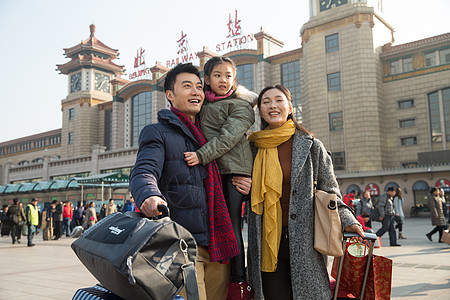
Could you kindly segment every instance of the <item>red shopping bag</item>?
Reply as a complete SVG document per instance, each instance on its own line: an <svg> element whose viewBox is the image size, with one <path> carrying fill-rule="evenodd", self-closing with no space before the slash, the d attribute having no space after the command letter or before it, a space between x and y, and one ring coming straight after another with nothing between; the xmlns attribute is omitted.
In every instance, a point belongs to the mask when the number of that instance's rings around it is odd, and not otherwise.
<svg viewBox="0 0 450 300"><path fill-rule="evenodd" d="M390 299L391 292L392 272L392 260L382 256L373 255L369 270L367 282L364 296L364 300L379 300ZM344 256L341 276L340 281L340 285L359 299L363 282L365 268L368 257L367 255L360 257L351 255L348 251L348 247L351 243L346 245L348 246L344 254ZM331 274L333 278L337 278L337 273L339 257L335 257Z"/></svg>

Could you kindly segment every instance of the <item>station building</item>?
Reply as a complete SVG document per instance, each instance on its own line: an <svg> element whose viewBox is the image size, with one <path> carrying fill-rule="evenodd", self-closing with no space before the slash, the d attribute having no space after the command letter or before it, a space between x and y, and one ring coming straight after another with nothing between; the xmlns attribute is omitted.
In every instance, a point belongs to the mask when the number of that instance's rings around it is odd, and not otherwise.
<svg viewBox="0 0 450 300"><path fill-rule="evenodd" d="M222 54L232 59L237 64L237 78L241 84L258 93L266 86L280 83L290 89L293 96L296 117L323 142L331 153L337 178L343 195L353 189L359 191L370 190L375 199L390 186L401 187L404 192L406 215L414 208L427 206L427 193L432 186L442 186L450 194L450 33L440 35L399 45L395 44L394 29L384 17L381 0L310 0L310 20L300 28L302 42L297 49L285 51L283 42L263 30L253 34L257 49L241 49ZM91 25L89 37L78 45L64 49L67 62L57 65L57 70L67 78L67 97L61 101L63 126L59 129L0 143L0 204L9 204L14 197L27 202L34 192L18 193L21 184L40 181L65 180L115 172L128 175L135 161L140 130L146 125L157 122L157 111L169 107L163 90L165 73L170 69L158 62L150 68L151 78L132 81L123 78L125 67L114 63L120 52L104 44L95 36L95 26ZM77 201L81 200L79 192L61 190L50 193L43 192L39 195L45 203L56 197ZM205 47L198 54L200 71L209 58L217 54ZM113 198L124 199L130 197L123 187L111 194ZM100 198L98 188L82 197Z"/></svg>

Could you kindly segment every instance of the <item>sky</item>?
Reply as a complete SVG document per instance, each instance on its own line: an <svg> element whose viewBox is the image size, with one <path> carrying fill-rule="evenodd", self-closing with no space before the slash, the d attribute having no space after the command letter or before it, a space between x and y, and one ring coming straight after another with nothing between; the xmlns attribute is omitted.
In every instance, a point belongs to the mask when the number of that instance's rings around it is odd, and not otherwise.
<svg viewBox="0 0 450 300"><path fill-rule="evenodd" d="M139 48L145 49L145 59L147 67L152 67L158 60L165 66L167 61L177 57L178 45L182 30L186 36L191 52L201 51L205 45L214 52L217 44L227 41L229 15L234 21L236 9L243 34L257 34L262 26L265 32L284 42L284 50L288 51L301 47L300 29L309 19L309 0L245 0L216 1L212 0L182 1L178 0L153 1L147 0L82 0L74 1L52 0L0 0L0 63L2 67L0 74L0 143L62 127L61 101L68 95L68 78L56 71L56 65L68 62L62 50L76 45L90 36L89 25L96 24L96 37L111 48L118 49L120 54L116 64L124 65L127 71L123 78L127 78L134 70L134 59ZM450 0L383 0L384 19L395 28L395 45L450 32L448 17L450 10ZM256 49L256 44L252 44L251 48Z"/></svg>

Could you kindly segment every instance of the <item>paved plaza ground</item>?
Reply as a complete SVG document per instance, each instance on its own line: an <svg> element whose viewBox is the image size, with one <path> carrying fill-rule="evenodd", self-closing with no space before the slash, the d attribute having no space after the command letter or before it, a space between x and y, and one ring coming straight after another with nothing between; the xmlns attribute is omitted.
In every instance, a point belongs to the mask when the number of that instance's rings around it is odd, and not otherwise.
<svg viewBox="0 0 450 300"><path fill-rule="evenodd" d="M71 299L76 290L81 287L87 287L96 284L96 280L79 261L70 247L73 238L63 238L58 241L42 241L42 235L38 235L35 239L36 246L31 248L26 246L26 237L23 238L21 244L12 245L10 237L0 237L0 299L24 300L59 299ZM387 246L375 250L375 254L386 256L394 260L392 290L392 298L399 299L412 299L416 300L427 299L450 299L450 245L437 242L437 233L434 237L434 242L428 241L425 235L432 227L429 218L420 217L407 219L403 229L407 239L398 241L404 246L400 247L389 247L388 235L382 236L382 244ZM378 229L381 223L375 223L374 229Z"/></svg>

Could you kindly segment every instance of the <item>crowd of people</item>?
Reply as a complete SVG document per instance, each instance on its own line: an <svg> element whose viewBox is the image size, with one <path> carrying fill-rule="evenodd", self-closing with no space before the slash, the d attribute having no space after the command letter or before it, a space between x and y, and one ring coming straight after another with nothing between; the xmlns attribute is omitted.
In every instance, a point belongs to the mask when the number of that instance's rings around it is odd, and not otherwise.
<svg viewBox="0 0 450 300"><path fill-rule="evenodd" d="M110 199L108 205L104 203L99 213L95 208L95 202L89 202L84 205L82 201L78 201L77 205L74 209L72 202L54 200L45 208L43 212L39 212L38 201L36 198L32 198L29 204L25 205L15 197L11 206L5 205L0 212L0 220L1 236L10 235L12 240L12 244L20 244L22 235L27 235L29 248L35 246L33 242L33 236L41 232L44 240L58 240L63 236L69 237L74 235L73 229L78 226L84 230L92 226L99 220L110 214L117 212L118 208L113 199ZM137 210L132 197L124 204L122 212Z"/></svg>

